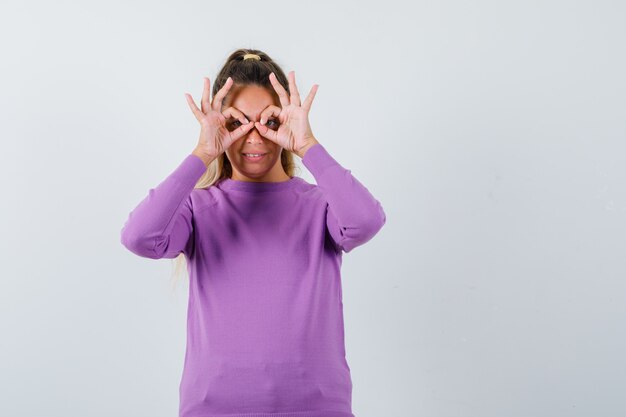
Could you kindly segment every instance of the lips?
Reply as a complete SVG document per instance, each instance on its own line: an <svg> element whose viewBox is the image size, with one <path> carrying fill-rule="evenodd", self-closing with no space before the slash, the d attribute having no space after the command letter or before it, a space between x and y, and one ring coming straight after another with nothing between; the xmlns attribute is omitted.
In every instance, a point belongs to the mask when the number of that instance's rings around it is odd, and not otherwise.
<svg viewBox="0 0 626 417"><path fill-rule="evenodd" d="M245 154L242 154L244 160L251 162L255 162L260 161L264 158L266 154L264 153L258 156L249 156Z"/></svg>

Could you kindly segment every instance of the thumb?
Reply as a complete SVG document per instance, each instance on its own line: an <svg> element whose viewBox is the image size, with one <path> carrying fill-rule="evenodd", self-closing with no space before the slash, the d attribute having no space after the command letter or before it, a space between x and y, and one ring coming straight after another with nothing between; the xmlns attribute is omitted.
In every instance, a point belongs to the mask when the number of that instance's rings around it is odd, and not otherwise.
<svg viewBox="0 0 626 417"><path fill-rule="evenodd" d="M277 131L271 129L264 125L263 125L259 122L255 122L255 124L254 124L256 128L263 137L272 141L273 142L277 143L278 137Z"/></svg>
<svg viewBox="0 0 626 417"><path fill-rule="evenodd" d="M251 130L254 125L250 123L248 123L238 127L238 128L231 132L231 136L233 139L233 141L235 141L246 134Z"/></svg>

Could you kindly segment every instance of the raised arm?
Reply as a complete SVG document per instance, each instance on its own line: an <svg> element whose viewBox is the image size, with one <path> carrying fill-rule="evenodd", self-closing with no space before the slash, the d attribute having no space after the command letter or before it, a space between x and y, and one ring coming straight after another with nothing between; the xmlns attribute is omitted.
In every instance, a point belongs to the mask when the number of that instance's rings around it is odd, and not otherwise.
<svg viewBox="0 0 626 417"><path fill-rule="evenodd" d="M328 204L326 223L330 234L338 247L347 253L370 240L382 227L386 221L385 213L380 202L374 198L367 188L352 175L351 171L341 166L327 151L319 142L307 149L302 159L303 163L313 175L319 187L325 196Z"/></svg>
<svg viewBox="0 0 626 417"><path fill-rule="evenodd" d="M176 169L155 188L150 189L147 196L132 210L121 231L121 243L130 251L140 256L153 259L168 258L174 258L182 252L189 254L193 247L192 209L190 197L195 185L207 168L205 162L198 156L192 153L188 155Z"/></svg>
<svg viewBox="0 0 626 417"><path fill-rule="evenodd" d="M315 96L319 86L315 83L306 98L302 102L295 80L295 71L290 71L288 75L289 91L281 84L274 73L269 74L269 79L280 100L280 107L272 105L262 112L260 122L255 122L255 126L261 135L301 157L305 166L311 171L328 204L326 223L329 231L338 249L348 252L371 239L384 225L386 217L381 205L355 177L332 158L314 136L308 117ZM264 125L271 115L279 117L280 125L277 131Z"/></svg>
<svg viewBox="0 0 626 417"><path fill-rule="evenodd" d="M130 251L140 256L155 259L176 257L182 252L190 254L193 249L193 236L191 194L197 182L206 170L208 165L233 143L248 132L254 126L252 122L247 121L241 112L233 108L228 108L224 113L228 116L237 118L243 125L231 132L226 127L226 117L221 111L223 99L234 83L230 76L214 97L210 98L210 80L204 76L204 85L200 109L195 103L190 94L185 94L189 106L201 127L200 135L197 146L169 176L155 188L149 190L148 194L130 214L121 231L121 242Z"/></svg>

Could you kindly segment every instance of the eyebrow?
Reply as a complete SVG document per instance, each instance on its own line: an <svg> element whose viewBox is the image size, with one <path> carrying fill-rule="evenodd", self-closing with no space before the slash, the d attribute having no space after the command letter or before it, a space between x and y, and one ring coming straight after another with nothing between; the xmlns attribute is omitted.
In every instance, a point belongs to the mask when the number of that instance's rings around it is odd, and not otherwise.
<svg viewBox="0 0 626 417"><path fill-rule="evenodd" d="M234 121L238 120L238 118L232 115L226 120L230 121ZM267 119L270 120L277 120L277 117L272 115ZM242 113L246 119L250 121L252 118L242 112Z"/></svg>
<svg viewBox="0 0 626 417"><path fill-rule="evenodd" d="M238 118L233 115L231 115L228 120L235 119L236 119ZM245 117L249 120L251 119L250 117L242 112L242 113L244 116Z"/></svg>
<svg viewBox="0 0 626 417"><path fill-rule="evenodd" d="M253 119L252 118L246 114L242 112L240 111L242 110L236 109L239 111L249 120ZM231 115L231 116L228 120L232 119L236 119L236 117L235 117ZM263 109L264 111L269 105ZM275 116L271 116L271 118L275 118Z"/></svg>

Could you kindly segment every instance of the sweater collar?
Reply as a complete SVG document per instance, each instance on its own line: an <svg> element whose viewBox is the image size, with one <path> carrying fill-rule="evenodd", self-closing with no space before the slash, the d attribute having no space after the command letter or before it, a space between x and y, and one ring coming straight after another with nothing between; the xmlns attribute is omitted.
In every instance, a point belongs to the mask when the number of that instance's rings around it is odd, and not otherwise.
<svg viewBox="0 0 626 417"><path fill-rule="evenodd" d="M223 190L234 190L254 193L259 192L278 191L291 189L298 185L303 180L299 177L293 175L289 180L276 182L260 182L248 181L234 180L230 178L222 178L216 185Z"/></svg>

